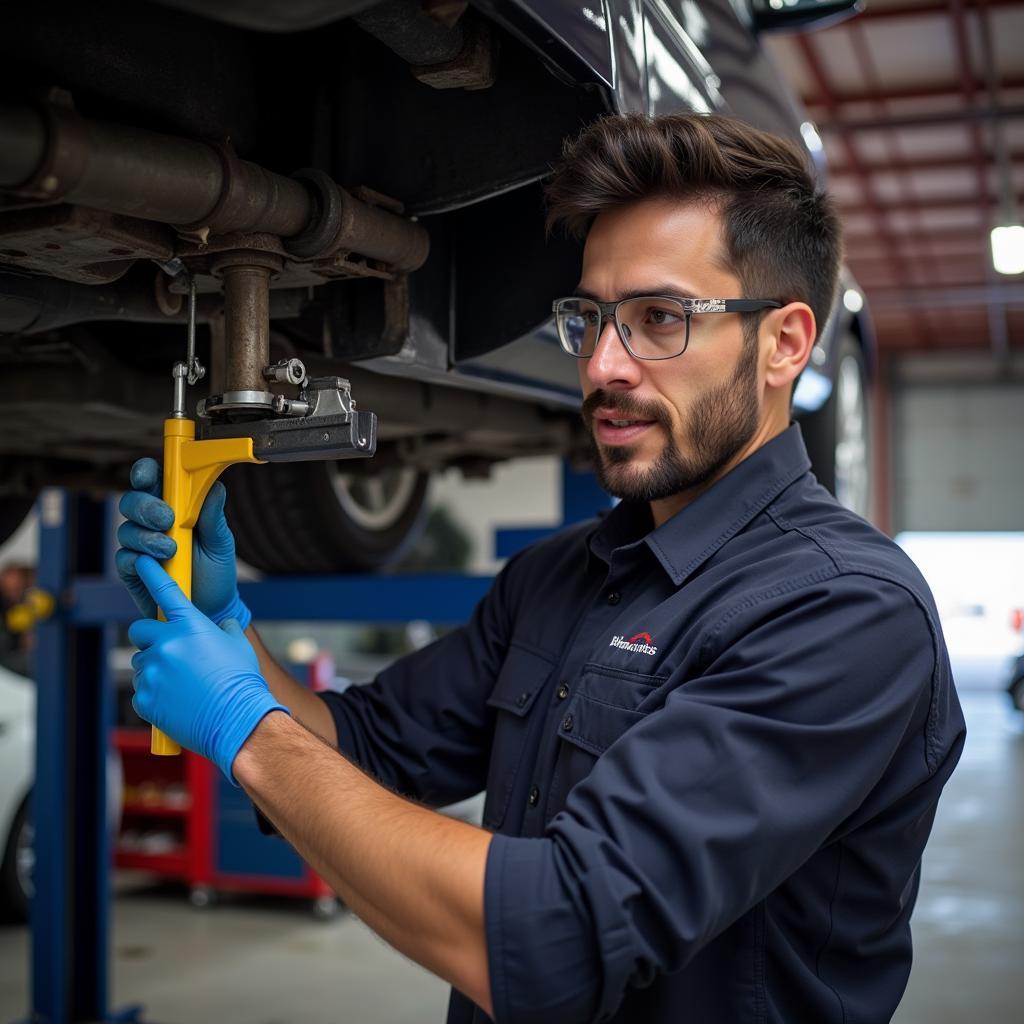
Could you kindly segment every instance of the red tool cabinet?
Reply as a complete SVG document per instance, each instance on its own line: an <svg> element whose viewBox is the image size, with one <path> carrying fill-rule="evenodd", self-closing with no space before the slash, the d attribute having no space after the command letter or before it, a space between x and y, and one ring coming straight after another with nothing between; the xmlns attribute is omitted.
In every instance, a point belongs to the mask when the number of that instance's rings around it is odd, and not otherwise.
<svg viewBox="0 0 1024 1024"><path fill-rule="evenodd" d="M282 839L261 834L251 804L243 791L229 783L209 761L185 751L174 757L151 756L149 728L121 728L114 731L114 742L123 760L124 788L121 829L115 852L115 867L148 871L187 883L193 904L205 906L218 891L250 892L286 895L311 900L316 916L332 916L339 906L331 889Z"/></svg>

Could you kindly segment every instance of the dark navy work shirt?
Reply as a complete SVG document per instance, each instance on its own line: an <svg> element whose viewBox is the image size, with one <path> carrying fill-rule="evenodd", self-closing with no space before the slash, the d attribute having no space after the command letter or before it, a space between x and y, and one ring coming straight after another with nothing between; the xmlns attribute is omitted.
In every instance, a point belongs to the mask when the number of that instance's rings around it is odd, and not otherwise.
<svg viewBox="0 0 1024 1024"><path fill-rule="evenodd" d="M610 1021L634 1024L888 1021L904 990L911 962L910 917L918 886L920 861L940 791L959 757L965 730L932 597L918 571L895 544L834 501L813 477L798 428L789 427L656 530L647 507L621 503L602 520L567 529L511 559L467 625L383 672L374 683L328 697L342 750L390 786L437 806L486 790L484 825L494 832L486 869L484 913L495 1020L533 1024ZM485 1021L483 1013L456 991L448 1014L451 1024Z"/></svg>

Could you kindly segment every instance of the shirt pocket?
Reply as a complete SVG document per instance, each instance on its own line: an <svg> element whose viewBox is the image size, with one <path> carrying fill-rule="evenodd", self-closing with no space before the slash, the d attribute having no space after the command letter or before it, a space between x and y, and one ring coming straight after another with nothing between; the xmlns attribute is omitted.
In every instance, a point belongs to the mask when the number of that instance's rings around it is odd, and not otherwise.
<svg viewBox="0 0 1024 1024"><path fill-rule="evenodd" d="M485 703L496 712L483 818L485 828L498 830L504 822L528 737L530 713L550 677L554 667L544 656L513 643L509 649L493 690Z"/></svg>
<svg viewBox="0 0 1024 1024"><path fill-rule="evenodd" d="M564 808L569 792L591 772L599 757L615 742L646 717L648 710L638 710L655 691L662 680L652 676L587 665L572 697L568 700L562 717L557 725L559 745L545 809L545 819L549 820Z"/></svg>

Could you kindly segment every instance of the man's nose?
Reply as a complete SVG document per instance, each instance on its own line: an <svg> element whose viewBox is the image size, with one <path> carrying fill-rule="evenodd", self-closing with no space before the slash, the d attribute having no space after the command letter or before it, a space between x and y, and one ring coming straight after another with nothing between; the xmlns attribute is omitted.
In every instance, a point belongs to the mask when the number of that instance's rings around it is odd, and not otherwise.
<svg viewBox="0 0 1024 1024"><path fill-rule="evenodd" d="M604 322L593 353L587 361L586 372L589 383L594 387L609 389L622 389L634 386L640 381L640 363L628 351L619 335L616 325L613 320L609 319Z"/></svg>

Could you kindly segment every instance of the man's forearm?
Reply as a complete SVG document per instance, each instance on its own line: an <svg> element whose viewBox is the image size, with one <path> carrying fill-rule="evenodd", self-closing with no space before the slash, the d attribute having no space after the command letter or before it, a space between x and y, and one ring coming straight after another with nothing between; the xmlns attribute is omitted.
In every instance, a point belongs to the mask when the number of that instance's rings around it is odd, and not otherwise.
<svg viewBox="0 0 1024 1024"><path fill-rule="evenodd" d="M333 717L324 701L296 680L278 664L264 644L251 623L244 633L258 656L262 674L275 698L289 709L294 717L311 731L333 746L337 746L337 732Z"/></svg>
<svg viewBox="0 0 1024 1024"><path fill-rule="evenodd" d="M391 793L282 713L268 714L242 747L232 767L236 779L281 832L362 919L396 949L454 985L490 1014L491 1006L484 921L484 878L490 833L422 807Z"/></svg>

